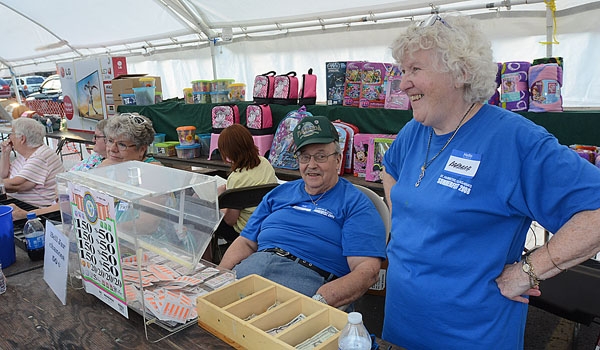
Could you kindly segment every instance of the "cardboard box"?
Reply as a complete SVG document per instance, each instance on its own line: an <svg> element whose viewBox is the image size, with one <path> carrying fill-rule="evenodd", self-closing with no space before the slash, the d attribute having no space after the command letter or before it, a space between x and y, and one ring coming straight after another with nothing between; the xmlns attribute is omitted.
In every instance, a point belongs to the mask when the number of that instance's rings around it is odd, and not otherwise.
<svg viewBox="0 0 600 350"><path fill-rule="evenodd" d="M337 331L313 349L338 349L338 337L347 322L347 313L317 301L290 289L257 275L250 275L231 284L197 298L197 309L199 325L221 339L232 345L250 349L293 349L299 344L326 329L334 326ZM301 313L305 318L284 328L282 326L297 318ZM271 334L266 331L281 328Z"/></svg>
<svg viewBox="0 0 600 350"><path fill-rule="evenodd" d="M156 92L162 92L162 86L160 77L156 76L149 76L146 74L127 74L118 76L112 80L112 88L113 100L115 101L115 105L117 105L117 100L121 100L120 94L134 94L133 88L142 87L142 84L139 80L140 77L151 77L155 78Z"/></svg>
<svg viewBox="0 0 600 350"><path fill-rule="evenodd" d="M347 62L346 67L345 81L344 88L343 105L346 106L359 107L359 102L361 93L362 85L362 70L365 62L361 61L354 61L350 62Z"/></svg>

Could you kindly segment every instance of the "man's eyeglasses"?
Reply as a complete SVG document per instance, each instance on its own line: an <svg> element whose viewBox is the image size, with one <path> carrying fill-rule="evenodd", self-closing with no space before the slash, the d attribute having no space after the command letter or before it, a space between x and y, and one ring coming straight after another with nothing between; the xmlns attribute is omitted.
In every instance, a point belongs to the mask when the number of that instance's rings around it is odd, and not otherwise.
<svg viewBox="0 0 600 350"><path fill-rule="evenodd" d="M300 163L305 164L310 162L311 158L314 158L317 163L325 163L328 159L330 156L338 154L335 152L330 154L318 153L313 155L305 154L295 154L295 156L298 160Z"/></svg>
<svg viewBox="0 0 600 350"><path fill-rule="evenodd" d="M451 28L451 27L442 17L437 14L432 14L428 19L421 21L418 25L418 27L427 27L432 26L438 21L446 26L446 27Z"/></svg>
<svg viewBox="0 0 600 350"><path fill-rule="evenodd" d="M109 138L107 138L106 141L107 146L111 149L112 145L116 143L117 147L119 150L120 151L125 151L129 148L132 147L136 147L136 144L130 145L128 145L122 142L119 142Z"/></svg>

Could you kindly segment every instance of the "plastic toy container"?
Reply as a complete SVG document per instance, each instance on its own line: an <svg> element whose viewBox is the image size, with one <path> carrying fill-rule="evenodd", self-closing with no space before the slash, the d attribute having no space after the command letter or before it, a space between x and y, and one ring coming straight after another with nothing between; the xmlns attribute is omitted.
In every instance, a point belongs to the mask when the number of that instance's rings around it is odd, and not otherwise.
<svg viewBox="0 0 600 350"><path fill-rule="evenodd" d="M174 144L171 142L164 142L162 143L157 143L153 145L156 147L156 153L158 154L162 154L168 156L173 156L177 155L176 149L175 148L176 144Z"/></svg>
<svg viewBox="0 0 600 350"><path fill-rule="evenodd" d="M238 102L245 101L246 88L246 84L242 83L234 83L229 85L229 101L232 102Z"/></svg>
<svg viewBox="0 0 600 350"><path fill-rule="evenodd" d="M210 147L211 135L210 133L206 133L204 134L197 134L198 140L198 141L201 146L200 152L201 156L207 157Z"/></svg>
<svg viewBox="0 0 600 350"><path fill-rule="evenodd" d="M210 93L211 97L211 103L225 103L229 102L229 92L230 91L227 90L223 91L214 91Z"/></svg>
<svg viewBox="0 0 600 350"><path fill-rule="evenodd" d="M211 82L213 81L207 80L196 80L191 82L192 84L192 88L194 92L210 92L211 90Z"/></svg>
<svg viewBox="0 0 600 350"><path fill-rule="evenodd" d="M142 87L155 87L155 78L151 77L142 77L138 79Z"/></svg>
<svg viewBox="0 0 600 350"><path fill-rule="evenodd" d="M182 145L191 145L195 144L195 133L196 127L194 126L181 126L177 128L176 128L178 135L179 143Z"/></svg>
<svg viewBox="0 0 600 350"><path fill-rule="evenodd" d="M211 82L211 90L209 90L213 92L218 91L224 91L229 89L229 85L233 83L234 83L235 79L216 79Z"/></svg>
<svg viewBox="0 0 600 350"><path fill-rule="evenodd" d="M175 146L176 151L178 159L179 158L186 159L190 159L199 157L200 155L201 145L199 144L195 144L191 145L181 145Z"/></svg>
<svg viewBox="0 0 600 350"><path fill-rule="evenodd" d="M154 86L150 87L145 87L133 88L137 105L143 106L146 105L153 105L155 102L155 89L157 89Z"/></svg>
<svg viewBox="0 0 600 350"><path fill-rule="evenodd" d="M165 142L165 136L167 136L163 133L156 133L154 137L154 143L160 143Z"/></svg>
<svg viewBox="0 0 600 350"><path fill-rule="evenodd" d="M211 103L211 93L209 92L193 92L193 103L198 104Z"/></svg>
<svg viewBox="0 0 600 350"><path fill-rule="evenodd" d="M121 94L121 97L124 105L136 105L136 98L135 94Z"/></svg>
<svg viewBox="0 0 600 350"><path fill-rule="evenodd" d="M184 99L186 104L193 104L194 102L193 89L191 88L184 88L183 91Z"/></svg>

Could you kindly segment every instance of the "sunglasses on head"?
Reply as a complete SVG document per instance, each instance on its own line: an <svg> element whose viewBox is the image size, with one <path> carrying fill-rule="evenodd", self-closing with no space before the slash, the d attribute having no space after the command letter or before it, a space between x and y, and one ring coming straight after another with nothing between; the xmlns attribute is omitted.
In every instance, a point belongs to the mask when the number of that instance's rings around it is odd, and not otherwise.
<svg viewBox="0 0 600 350"><path fill-rule="evenodd" d="M418 27L427 27L432 26L438 21L446 26L446 27L451 28L451 27L442 17L437 14L434 14L425 20L421 21L418 25Z"/></svg>
<svg viewBox="0 0 600 350"><path fill-rule="evenodd" d="M142 117L141 116L130 113L122 113L121 115L127 116L128 117L137 124L140 125L147 123L147 120Z"/></svg>

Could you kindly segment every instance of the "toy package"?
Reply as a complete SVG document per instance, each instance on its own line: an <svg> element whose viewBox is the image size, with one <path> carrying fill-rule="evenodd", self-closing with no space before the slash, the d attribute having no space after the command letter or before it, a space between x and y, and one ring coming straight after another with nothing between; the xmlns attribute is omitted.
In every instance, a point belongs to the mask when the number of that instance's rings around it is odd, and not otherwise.
<svg viewBox="0 0 600 350"><path fill-rule="evenodd" d="M354 61L350 62L347 62L346 67L345 81L344 88L343 105L346 106L359 107L359 103L360 99L362 83L362 69L365 63L365 62Z"/></svg>
<svg viewBox="0 0 600 350"><path fill-rule="evenodd" d="M387 75L387 71L384 63L372 62L364 62L361 75L362 77L362 84L360 89L359 106L361 108L383 108L385 103L385 97L384 82Z"/></svg>
<svg viewBox="0 0 600 350"><path fill-rule="evenodd" d="M410 100L408 96L404 91L400 89L401 77L402 79L400 67L396 64L385 64L388 69L386 78L385 87L385 92L386 90L384 109L391 109L406 110L410 109Z"/></svg>
<svg viewBox="0 0 600 350"><path fill-rule="evenodd" d="M344 90L344 86L346 77L346 62L326 62L326 77L327 99L327 105L343 105Z"/></svg>
<svg viewBox="0 0 600 350"><path fill-rule="evenodd" d="M354 135L353 146L353 154L354 158L353 165L353 175L356 177L360 177L365 178L366 176L367 160L369 151L372 147L369 146L369 142L375 138L388 138L393 139L397 136L390 134L377 134L357 133Z"/></svg>
<svg viewBox="0 0 600 350"><path fill-rule="evenodd" d="M369 151L367 159L365 180L372 182L381 182L382 180L380 176L383 168L382 163L383 157L386 151L387 151L394 140L394 138L374 138L369 140Z"/></svg>

